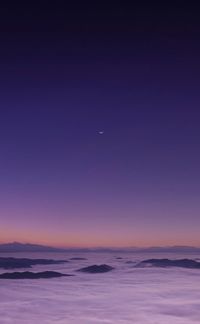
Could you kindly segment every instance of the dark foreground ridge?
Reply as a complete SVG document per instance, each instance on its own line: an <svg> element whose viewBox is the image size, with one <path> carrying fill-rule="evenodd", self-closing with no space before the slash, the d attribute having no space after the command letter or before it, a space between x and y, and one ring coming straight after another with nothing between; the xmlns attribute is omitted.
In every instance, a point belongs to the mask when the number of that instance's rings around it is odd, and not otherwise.
<svg viewBox="0 0 200 324"><path fill-rule="evenodd" d="M136 267L146 267L150 266L155 267L179 267L196 269L200 269L200 262L195 261L190 259L180 259L176 260L164 259L147 259L149 260L145 260L136 265Z"/></svg>
<svg viewBox="0 0 200 324"><path fill-rule="evenodd" d="M37 259L19 258L14 258L10 257L8 258L0 257L0 268L6 269L25 268L30 268L34 265L46 265L59 264L64 263L69 261L66 260L61 260L43 259Z"/></svg>
<svg viewBox="0 0 200 324"><path fill-rule="evenodd" d="M63 274L58 272L50 271L40 272L36 273L30 272L26 271L28 272L21 272L5 273L0 275L0 279L40 279L55 278L68 276L72 276L74 275Z"/></svg>
<svg viewBox="0 0 200 324"><path fill-rule="evenodd" d="M108 272L114 269L114 268L108 265L104 264L100 265L94 265L82 268L78 270L77 271L89 273L103 273Z"/></svg>

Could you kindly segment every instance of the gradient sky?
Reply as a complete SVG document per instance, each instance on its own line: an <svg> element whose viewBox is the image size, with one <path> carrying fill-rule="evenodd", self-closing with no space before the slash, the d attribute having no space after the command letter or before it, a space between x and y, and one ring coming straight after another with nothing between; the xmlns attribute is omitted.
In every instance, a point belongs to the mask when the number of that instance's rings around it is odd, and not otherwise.
<svg viewBox="0 0 200 324"><path fill-rule="evenodd" d="M63 9L50 7L34 10L29 3L27 8L1 7L0 38L1 42L0 67L0 242L14 241L41 243L59 246L140 246L163 245L200 245L199 231L200 225L200 107L199 83L200 79L200 62L199 23L194 8L174 8L126 7L117 2L115 8L83 7Z"/></svg>

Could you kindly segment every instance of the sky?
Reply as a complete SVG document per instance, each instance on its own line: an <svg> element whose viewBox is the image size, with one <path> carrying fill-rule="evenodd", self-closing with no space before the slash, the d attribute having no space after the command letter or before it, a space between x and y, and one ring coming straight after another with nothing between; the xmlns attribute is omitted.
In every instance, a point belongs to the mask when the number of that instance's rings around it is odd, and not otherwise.
<svg viewBox="0 0 200 324"><path fill-rule="evenodd" d="M0 35L1 47L0 64L0 242L17 241L62 246L94 247L99 246L119 246L190 245L199 246L200 208L199 200L200 188L200 157L199 144L200 136L199 57L200 53L199 36L200 28L195 8L180 7L143 7L138 4L130 7L117 0L115 7L93 4L64 7L47 6L39 10L30 3L25 7L16 7L2 3L1 12Z"/></svg>

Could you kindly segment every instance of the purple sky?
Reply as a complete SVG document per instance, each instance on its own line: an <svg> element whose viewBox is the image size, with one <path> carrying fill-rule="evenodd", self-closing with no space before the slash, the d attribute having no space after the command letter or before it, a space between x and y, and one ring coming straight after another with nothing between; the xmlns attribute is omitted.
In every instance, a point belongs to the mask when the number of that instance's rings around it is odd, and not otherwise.
<svg viewBox="0 0 200 324"><path fill-rule="evenodd" d="M1 23L0 84L1 88L0 111L0 242L14 241L35 242L63 246L136 246L186 244L199 246L200 208L199 200L200 188L200 156L199 147L200 135L199 58L200 54L198 17L186 8L170 10L144 10L137 5L133 11L128 8L117 6L113 9L91 8L77 11L73 8L67 12L49 7L45 16L24 7L24 13L30 11L31 15L18 16L16 11L8 8Z"/></svg>

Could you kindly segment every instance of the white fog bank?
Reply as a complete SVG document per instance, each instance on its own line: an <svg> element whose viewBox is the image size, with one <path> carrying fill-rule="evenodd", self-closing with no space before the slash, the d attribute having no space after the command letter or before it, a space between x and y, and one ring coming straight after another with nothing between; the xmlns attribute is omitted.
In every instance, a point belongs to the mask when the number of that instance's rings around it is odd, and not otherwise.
<svg viewBox="0 0 200 324"><path fill-rule="evenodd" d="M36 271L47 269L68 273L73 273L77 276L71 277L65 277L56 279L24 280L0 280L0 324L98 324L102 323L109 324L185 324L200 323L200 270L177 268L170 269L150 268L134 268L132 264L127 264L126 261L143 260L144 256L120 255L122 259L117 260L116 255L106 254L107 255L87 255L87 261L74 261L67 264L48 266L37 266L31 270ZM108 273L100 274L89 274L81 273L74 271L83 266L98 263L106 263L115 267L115 270Z"/></svg>

